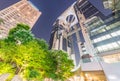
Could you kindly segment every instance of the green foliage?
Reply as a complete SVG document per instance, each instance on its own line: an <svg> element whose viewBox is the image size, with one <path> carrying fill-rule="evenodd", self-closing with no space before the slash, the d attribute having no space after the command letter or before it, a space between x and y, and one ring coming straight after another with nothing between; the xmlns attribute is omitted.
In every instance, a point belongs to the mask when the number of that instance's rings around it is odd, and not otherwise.
<svg viewBox="0 0 120 81"><path fill-rule="evenodd" d="M16 74L14 72L15 70L11 64L3 62L0 62L0 75L9 73L10 75L7 79L7 81L11 81L9 80L13 78L12 77Z"/></svg>
<svg viewBox="0 0 120 81"><path fill-rule="evenodd" d="M12 44L14 43L9 43L4 40L0 40L0 57L1 61L3 61L7 63L10 61L11 61L12 57L13 53L14 55L16 53L15 49L16 51L16 45ZM11 54L12 54L12 55L11 55Z"/></svg>
<svg viewBox="0 0 120 81"><path fill-rule="evenodd" d="M33 69L28 70L31 71L29 73L29 77L33 78L39 76L39 75L38 71L37 71Z"/></svg>
<svg viewBox="0 0 120 81"><path fill-rule="evenodd" d="M29 29L29 26L24 24L16 24L18 25L14 28L10 30L9 35L7 40L6 38L6 41L11 42L13 42L17 44L24 44L34 39L34 36Z"/></svg>
<svg viewBox="0 0 120 81"><path fill-rule="evenodd" d="M68 57L67 53L60 51L48 50L48 44L42 39L35 38L33 35L26 26L22 24L23 25L19 25L21 24L17 25L18 28L13 28L10 32L8 38L3 40L0 40L0 73L11 73L11 75L17 74L21 76L23 78L29 81L31 80L38 81L43 81L44 78L51 78L55 80L64 80L71 76L71 72L70 72L73 67L73 63ZM20 44L16 43L16 42L20 41ZM20 27L22 26L25 26L21 28ZM6 68L3 68L4 67Z"/></svg>
<svg viewBox="0 0 120 81"><path fill-rule="evenodd" d="M14 69L13 69L12 65L11 65L8 63L0 62L0 76L1 74L10 73L14 73Z"/></svg>
<svg viewBox="0 0 120 81"><path fill-rule="evenodd" d="M52 54L57 64L56 68L57 66L57 70L55 71L56 77L56 79L60 80L64 80L70 77L71 76L72 76L71 70L73 69L74 65L73 66L73 61L68 58L68 54L67 53L60 50L56 50L55 52L54 50Z"/></svg>
<svg viewBox="0 0 120 81"><path fill-rule="evenodd" d="M16 24L18 25L14 28L10 30L9 35L13 35L16 31L21 30L29 30L30 28L28 25L20 23L21 24Z"/></svg>
<svg viewBox="0 0 120 81"><path fill-rule="evenodd" d="M11 35L7 38L11 41L15 41L13 42L18 43L25 44L25 43L30 41L34 39L34 35L30 33L32 32L24 30L23 30L19 30L17 31L12 35Z"/></svg>
<svg viewBox="0 0 120 81"><path fill-rule="evenodd" d="M26 68L28 69L25 69L26 74L25 72L26 75L24 76L27 77L27 80L42 80L42 77L38 70L30 68Z"/></svg>
<svg viewBox="0 0 120 81"><path fill-rule="evenodd" d="M37 38L36 40L40 46L44 49L48 50L49 46L48 45L44 39L41 39Z"/></svg>

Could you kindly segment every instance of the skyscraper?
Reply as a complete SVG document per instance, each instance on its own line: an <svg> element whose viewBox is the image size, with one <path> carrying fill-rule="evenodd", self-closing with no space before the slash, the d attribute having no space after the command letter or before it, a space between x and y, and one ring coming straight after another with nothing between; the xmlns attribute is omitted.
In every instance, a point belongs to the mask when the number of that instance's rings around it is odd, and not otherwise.
<svg viewBox="0 0 120 81"><path fill-rule="evenodd" d="M119 81L120 71L119 73L120 63L120 15L119 8L117 11L113 11L113 13L111 9L105 9L103 6L103 4L99 4L100 3L102 3L101 0L94 0L99 2L98 4L98 6L95 5L95 2L93 5L93 0L78 0L62 14L58 17L53 26L54 26L53 31L52 29L51 40L52 38L50 45L52 49L62 50L68 53L69 57L74 60L75 67L73 71L75 71L78 69L80 69L81 81ZM120 2L118 0L116 1ZM116 15L117 13L117 17Z"/></svg>
<svg viewBox="0 0 120 81"><path fill-rule="evenodd" d="M76 69L79 65L80 56L79 49L79 36L80 26L78 24L77 18L75 14L74 8L74 4L76 3L73 3L67 10L60 15L54 23L53 25L53 29L51 33L50 43L50 47L51 49L62 50L68 53L69 59L70 57L73 61L75 66L74 69Z"/></svg>
<svg viewBox="0 0 120 81"><path fill-rule="evenodd" d="M51 37L51 41L50 45L52 49L62 50L67 52L68 53L70 58L73 59L75 66L74 70L72 71L75 71L81 67L81 71L82 73L81 77L82 77L85 79L81 81L106 81L108 77L109 76L105 70L106 69L104 67L108 64L104 63L109 57L113 62L115 62L111 59L112 57L112 55L103 57L100 55L104 55L108 50L110 52L110 48L107 47L108 42L112 46L111 42L115 41L115 39L108 36L108 32L113 31L115 30L111 30L107 32L104 28L111 24L110 28L111 27L119 28L119 18L115 19L114 18L112 14L106 14L104 13L93 4L92 4L90 0L79 0L75 3L70 7L62 14L60 15L53 25L54 27L52 31ZM119 49L119 46L114 43L114 44L111 48L112 51L114 51L113 49ZM100 58L104 58L105 60L104 59L103 65ZM117 31L117 35L115 34L117 36L118 36L119 32L120 31ZM118 37L117 37L116 41L120 40L118 38ZM106 39L110 39L109 42L108 40L105 42ZM107 9L101 9L105 11ZM118 56L120 55L115 55L115 57ZM107 78L105 76L106 73ZM108 8L107 11L109 11ZM105 36L105 37L102 36L106 35ZM99 5L102 6L104 5ZM94 41L95 38L95 43ZM104 47L99 47L102 46ZM102 8L104 8L103 6ZM112 34L114 35L114 33ZM97 39L97 43L96 41ZM111 55L112 53L111 51ZM99 38L100 37L102 38ZM99 52L100 51L102 52ZM105 71L105 74L104 72Z"/></svg>
<svg viewBox="0 0 120 81"><path fill-rule="evenodd" d="M80 25L82 30L82 34L83 34L85 40L84 44L81 45L81 47L84 46L86 47L87 54L81 53L82 58L81 69L84 73L85 78L89 81L95 80L102 80L106 81L107 78L107 80L112 81L119 81L119 77L117 76L120 76L118 71L120 59L120 50L119 52L120 46L119 42L120 28L119 30L120 24L120 16L118 11L118 15L116 18L114 12L110 14L106 15L101 12L97 7L92 4L91 4L90 0L78 0L77 4L75 5L77 16L79 20ZM111 68L108 67L112 67L112 71ZM97 78L96 75L93 74L97 74ZM115 77L114 79L111 77ZM102 75L106 74L105 75L105 76ZM89 57L88 55L89 53ZM101 60L102 58L102 62ZM106 78L105 77L106 75ZM101 77L103 78L100 78Z"/></svg>
<svg viewBox="0 0 120 81"><path fill-rule="evenodd" d="M41 14L41 13L30 1L24 0L22 0L18 2L0 11L0 18L1 22L0 27L0 38L3 38L7 36L10 29L16 26L17 23L22 23L26 24L30 26L31 29Z"/></svg>

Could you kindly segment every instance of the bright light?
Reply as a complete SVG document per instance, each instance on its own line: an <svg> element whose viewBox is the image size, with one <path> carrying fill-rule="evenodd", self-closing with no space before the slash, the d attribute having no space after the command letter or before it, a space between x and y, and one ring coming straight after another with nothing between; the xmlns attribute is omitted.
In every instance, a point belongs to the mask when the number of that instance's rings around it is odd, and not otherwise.
<svg viewBox="0 0 120 81"><path fill-rule="evenodd" d="M90 80L92 80L92 77L89 77Z"/></svg>
<svg viewBox="0 0 120 81"><path fill-rule="evenodd" d="M86 72L85 76L88 77L88 74Z"/></svg>
<svg viewBox="0 0 120 81"><path fill-rule="evenodd" d="M109 79L113 79L114 80L118 78L114 75L109 75L108 77Z"/></svg>
<svg viewBox="0 0 120 81"><path fill-rule="evenodd" d="M0 35L0 39L1 38L4 36Z"/></svg>

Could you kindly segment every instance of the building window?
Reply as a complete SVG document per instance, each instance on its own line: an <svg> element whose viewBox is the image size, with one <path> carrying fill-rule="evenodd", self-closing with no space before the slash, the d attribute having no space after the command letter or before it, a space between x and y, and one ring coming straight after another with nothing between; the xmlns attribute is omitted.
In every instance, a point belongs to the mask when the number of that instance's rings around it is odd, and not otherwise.
<svg viewBox="0 0 120 81"><path fill-rule="evenodd" d="M112 42L114 43L111 43L104 45L96 47L99 53L102 52L113 50L120 48L119 44L116 42Z"/></svg>
<svg viewBox="0 0 120 81"><path fill-rule="evenodd" d="M63 43L62 47L64 51L67 51L67 42L66 38L63 38Z"/></svg>
<svg viewBox="0 0 120 81"><path fill-rule="evenodd" d="M91 56L89 54L86 54L82 55L81 59L82 57L82 62L85 63L91 62L91 58L90 60Z"/></svg>

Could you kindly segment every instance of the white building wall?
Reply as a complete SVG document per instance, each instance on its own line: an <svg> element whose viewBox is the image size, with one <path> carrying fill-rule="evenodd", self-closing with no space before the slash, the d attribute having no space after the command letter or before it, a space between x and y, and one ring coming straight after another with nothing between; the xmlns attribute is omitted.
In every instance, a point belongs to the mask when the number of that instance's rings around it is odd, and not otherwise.
<svg viewBox="0 0 120 81"><path fill-rule="evenodd" d="M120 62L116 63L108 63L110 64L103 62L101 62L101 64L105 73L106 77L107 77L108 81L120 81Z"/></svg>

